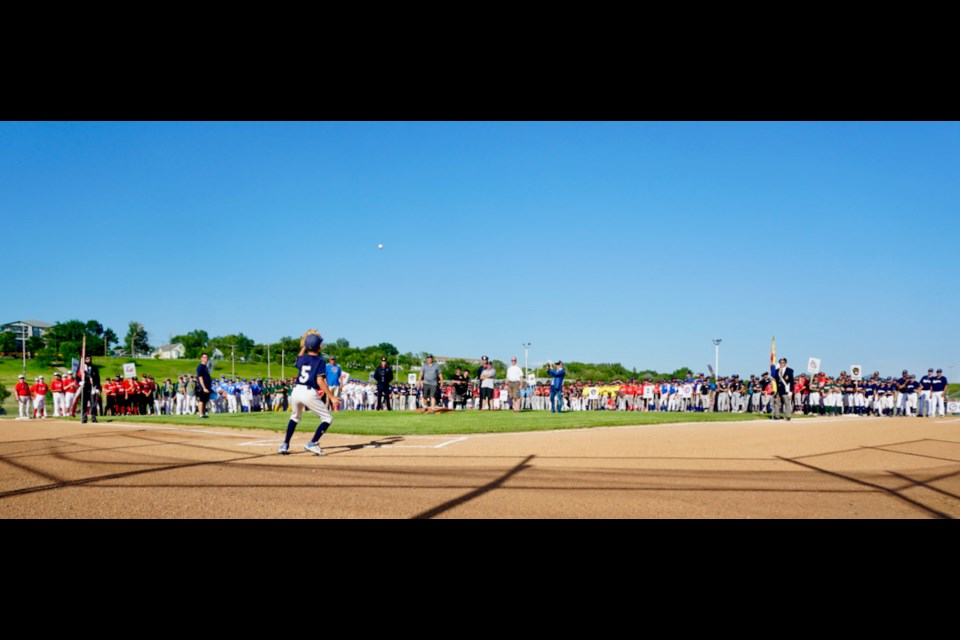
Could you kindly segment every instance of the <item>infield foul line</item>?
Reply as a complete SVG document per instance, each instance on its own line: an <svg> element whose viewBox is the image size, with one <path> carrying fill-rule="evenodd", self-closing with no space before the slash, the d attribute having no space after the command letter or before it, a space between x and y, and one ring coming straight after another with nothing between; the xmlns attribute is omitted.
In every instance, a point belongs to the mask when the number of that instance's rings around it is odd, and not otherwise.
<svg viewBox="0 0 960 640"><path fill-rule="evenodd" d="M426 449L438 449L453 444L467 440L468 436L464 436L433 445L412 445L382 444L365 445L365 448L403 448ZM258 440L240 443L236 446L254 446L273 447L283 440L275 437L270 439Z"/></svg>

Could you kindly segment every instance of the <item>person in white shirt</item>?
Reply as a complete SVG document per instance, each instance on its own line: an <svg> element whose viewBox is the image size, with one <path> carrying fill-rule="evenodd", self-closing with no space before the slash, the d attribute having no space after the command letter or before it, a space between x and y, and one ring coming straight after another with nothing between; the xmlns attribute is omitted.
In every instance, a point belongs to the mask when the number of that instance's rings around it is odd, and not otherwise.
<svg viewBox="0 0 960 640"><path fill-rule="evenodd" d="M519 413L521 409L520 394L520 388L523 378L523 370L517 365L517 357L511 357L511 364L508 368L506 374L506 378L508 386L508 398L511 404L513 411Z"/></svg>

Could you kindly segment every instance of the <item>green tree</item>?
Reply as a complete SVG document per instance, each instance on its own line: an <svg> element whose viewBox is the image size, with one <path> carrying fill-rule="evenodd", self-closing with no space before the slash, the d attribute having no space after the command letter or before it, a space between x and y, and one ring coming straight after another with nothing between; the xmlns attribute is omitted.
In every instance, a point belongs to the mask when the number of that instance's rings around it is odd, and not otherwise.
<svg viewBox="0 0 960 640"><path fill-rule="evenodd" d="M107 345L108 351L112 345L116 345L119 341L118 337L112 329L108 328L103 331L103 337ZM103 356L108 354L104 353Z"/></svg>
<svg viewBox="0 0 960 640"><path fill-rule="evenodd" d="M0 332L0 353L9 353L11 354L17 351L17 336L12 332Z"/></svg>
<svg viewBox="0 0 960 640"><path fill-rule="evenodd" d="M30 336L27 341L26 346L26 350L34 357L42 352L46 345L43 338L35 336Z"/></svg>
<svg viewBox="0 0 960 640"><path fill-rule="evenodd" d="M382 342L375 348L388 357L388 358L399 354L399 350L392 344L387 342Z"/></svg>
<svg viewBox="0 0 960 640"><path fill-rule="evenodd" d="M2 404L5 399L10 396L11 392L0 382L0 404Z"/></svg>
<svg viewBox="0 0 960 640"><path fill-rule="evenodd" d="M210 339L208 347L212 348L219 348L224 354L226 359L229 360L232 353L238 361L242 359L249 360L256 345L252 339L246 336L242 332L238 334L232 334L225 336L218 336ZM297 347L294 354L299 350L299 337L297 340Z"/></svg>
<svg viewBox="0 0 960 640"><path fill-rule="evenodd" d="M171 344L182 343L185 348L185 358L198 359L206 348L210 341L207 331L201 330L194 330L184 334L171 337Z"/></svg>
<svg viewBox="0 0 960 640"><path fill-rule="evenodd" d="M149 354L153 349L149 343L147 332L141 323L135 321L131 321L128 326L128 331L125 337L125 345L132 345L134 352L132 356Z"/></svg>

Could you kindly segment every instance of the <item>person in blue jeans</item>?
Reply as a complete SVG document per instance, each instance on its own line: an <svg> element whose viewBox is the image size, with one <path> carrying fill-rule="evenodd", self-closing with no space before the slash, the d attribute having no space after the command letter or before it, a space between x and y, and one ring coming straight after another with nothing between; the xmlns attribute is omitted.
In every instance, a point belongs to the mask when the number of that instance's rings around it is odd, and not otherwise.
<svg viewBox="0 0 960 640"><path fill-rule="evenodd" d="M562 361L557 361L555 370L550 362L547 363L547 372L552 378L550 390L550 402L551 412L562 412L563 402L563 383L565 375L565 371Z"/></svg>

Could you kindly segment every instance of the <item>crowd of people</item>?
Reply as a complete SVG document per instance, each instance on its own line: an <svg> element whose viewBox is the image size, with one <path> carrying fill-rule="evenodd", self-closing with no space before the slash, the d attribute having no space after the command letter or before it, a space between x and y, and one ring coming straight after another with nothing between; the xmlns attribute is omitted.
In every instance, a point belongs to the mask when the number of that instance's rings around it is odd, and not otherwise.
<svg viewBox="0 0 960 640"><path fill-rule="evenodd" d="M458 369L448 381L430 356L413 384L396 382L385 357L367 381L348 376L332 359L326 364L328 388L341 400L338 410L355 411L394 410L409 411L440 407L452 410L704 412L778 414L780 405L786 405L786 418L792 414L888 416L945 416L947 381L940 368L919 378L904 369L900 378L882 377L876 372L862 380L843 371L837 376L800 374L794 378L792 370L772 365L769 371L742 378L737 374L716 378L699 373L682 379L596 381L579 379L567 381L562 361L548 366L549 382L541 378L531 385L513 358L502 379L486 355L475 370ZM91 389L95 415L192 415L200 413L234 413L287 411L295 379L234 378L223 375L210 381L209 395L204 394L197 375L186 374L158 383L152 376L106 378ZM78 382L71 373L56 373L48 386L41 375L29 386L22 374L15 388L20 417L47 417L47 395L52 397L52 417L75 416L78 410ZM782 375L789 370L789 382Z"/></svg>

